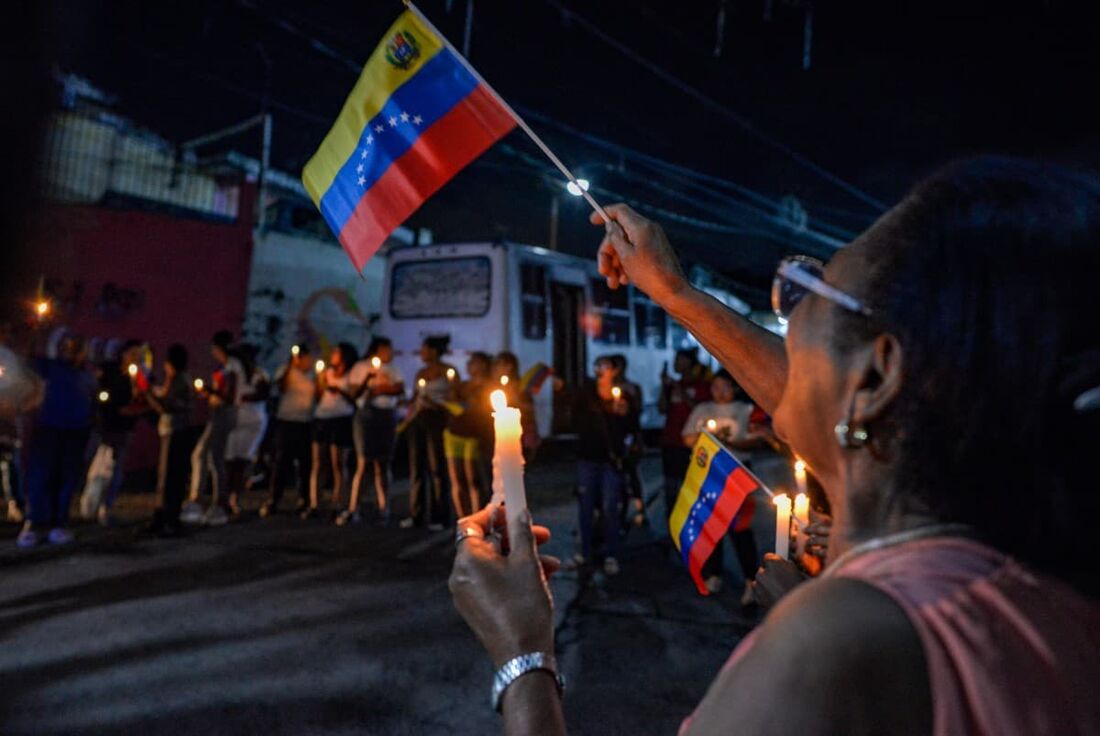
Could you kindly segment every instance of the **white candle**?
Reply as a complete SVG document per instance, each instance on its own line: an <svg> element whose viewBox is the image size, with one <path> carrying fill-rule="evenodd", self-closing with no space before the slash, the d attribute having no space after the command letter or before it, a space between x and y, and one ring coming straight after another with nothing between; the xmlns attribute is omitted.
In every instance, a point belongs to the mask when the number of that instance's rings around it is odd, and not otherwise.
<svg viewBox="0 0 1100 736"><path fill-rule="evenodd" d="M717 429L717 422L713 419L709 419L706 423L706 428L709 432L714 433Z"/></svg>
<svg viewBox="0 0 1100 736"><path fill-rule="evenodd" d="M426 379L422 378L420 378L417 383L419 389L423 389L426 387L427 383Z"/></svg>
<svg viewBox="0 0 1100 736"><path fill-rule="evenodd" d="M127 369L130 376L132 377L136 377L138 370L138 366L135 364L130 364Z"/></svg>
<svg viewBox="0 0 1100 736"><path fill-rule="evenodd" d="M197 391L201 391L204 386L204 381L200 378L195 378L194 381L194 387Z"/></svg>
<svg viewBox="0 0 1100 736"><path fill-rule="evenodd" d="M373 356L371 362L372 368L376 371L380 369L382 364L381 359L377 356Z"/></svg>
<svg viewBox="0 0 1100 736"><path fill-rule="evenodd" d="M291 347L291 354L296 357L300 354L300 346L296 344Z"/></svg>
<svg viewBox="0 0 1100 736"><path fill-rule="evenodd" d="M453 381L456 376L456 372L454 368L448 368L446 373L448 380Z"/></svg>
<svg viewBox="0 0 1100 736"><path fill-rule="evenodd" d="M507 386L509 382L509 377L506 375L502 375L500 378L500 382L501 386Z"/></svg>
<svg viewBox="0 0 1100 736"><path fill-rule="evenodd" d="M315 362L315 369L317 373L322 373L325 369L325 363L322 359Z"/></svg>
<svg viewBox="0 0 1100 736"><path fill-rule="evenodd" d="M785 494L776 494L773 499L776 509L775 554L784 559L789 558L789 543L791 508L791 499Z"/></svg>
<svg viewBox="0 0 1100 736"><path fill-rule="evenodd" d="M620 387L614 386L611 390L612 397L617 402L621 397L622 392Z"/></svg>
<svg viewBox="0 0 1100 736"><path fill-rule="evenodd" d="M505 504L507 520L513 519L527 508L523 472L523 459L521 443L521 414L518 408L508 407L505 393L500 390L492 391L490 398L494 413L495 444L492 467L493 471L491 506L498 506L503 500Z"/></svg>
<svg viewBox="0 0 1100 736"><path fill-rule="evenodd" d="M798 493L794 500L793 513L794 517L797 522L796 539L796 556L800 558L805 549L807 538L805 530L809 523L809 502L806 493Z"/></svg>
<svg viewBox="0 0 1100 736"><path fill-rule="evenodd" d="M806 465L804 461L800 459L797 459L794 465L794 471L797 490L799 494L806 494L807 490L807 484Z"/></svg>

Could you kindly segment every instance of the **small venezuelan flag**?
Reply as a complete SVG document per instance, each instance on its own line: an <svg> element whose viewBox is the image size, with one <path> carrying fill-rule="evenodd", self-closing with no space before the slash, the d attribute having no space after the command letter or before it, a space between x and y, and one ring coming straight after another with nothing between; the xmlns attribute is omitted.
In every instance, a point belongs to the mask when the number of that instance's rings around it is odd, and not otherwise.
<svg viewBox="0 0 1100 736"><path fill-rule="evenodd" d="M761 485L726 448L708 433L703 432L693 448L691 461L669 522L670 533L701 594L709 594L702 578L701 568L723 537L746 498Z"/></svg>
<svg viewBox="0 0 1100 736"><path fill-rule="evenodd" d="M533 395L538 393L546 379L553 374L553 370L547 365L540 361L531 366L520 379L520 387L522 391L527 391Z"/></svg>
<svg viewBox="0 0 1100 736"><path fill-rule="evenodd" d="M407 10L394 23L366 63L335 124L303 171L303 184L360 273L388 236L433 193L517 124L492 91L474 75L457 53L412 12Z"/></svg>

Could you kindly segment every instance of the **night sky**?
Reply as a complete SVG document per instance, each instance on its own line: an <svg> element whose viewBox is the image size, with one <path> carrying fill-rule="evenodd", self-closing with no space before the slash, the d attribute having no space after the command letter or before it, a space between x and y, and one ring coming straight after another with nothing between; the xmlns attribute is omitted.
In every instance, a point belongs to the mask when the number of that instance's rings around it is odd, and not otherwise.
<svg viewBox="0 0 1100 736"><path fill-rule="evenodd" d="M772 0L772 20L763 20L765 0L727 0L722 56L715 58L717 0L601 0L476 0L470 60L511 103L538 116L532 123L567 162L592 181L603 200L624 198L648 205L687 256L707 262L737 279L759 303L777 258L797 250L827 256L831 247L799 237L744 207L794 195L809 214L809 225L843 238L866 227L882 210L866 201L895 202L918 177L951 158L990 151L1040 156L1084 167L1100 167L1100 121L1094 101L1100 51L1100 26L1082 3L815 3L812 68L802 71L803 2ZM364 61L401 9L399 0L206 2L57 3L53 15L57 65L117 95L117 110L176 143L255 115L266 95L275 118L275 166L296 173L315 150L356 78L350 66ZM516 131L439 193L408 224L435 230L437 240L500 237L546 245L551 199L561 191L534 146ZM580 200L561 199L561 249L591 255L598 240ZM460 46L467 0L423 0L420 7ZM638 163L634 150L749 189L742 193L673 177ZM592 27L716 101L726 112L714 110L628 57L592 31ZM793 160L780 148L792 149L863 194L856 196ZM619 154L563 131L563 126L625 146ZM231 147L258 156L257 137L244 136Z"/></svg>

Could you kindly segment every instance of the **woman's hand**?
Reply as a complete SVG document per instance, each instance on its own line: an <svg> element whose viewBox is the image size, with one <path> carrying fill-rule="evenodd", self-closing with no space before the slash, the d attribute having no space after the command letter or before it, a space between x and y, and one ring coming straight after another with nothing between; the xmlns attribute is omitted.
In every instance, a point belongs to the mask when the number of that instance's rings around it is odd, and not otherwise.
<svg viewBox="0 0 1100 736"><path fill-rule="evenodd" d="M753 594L758 604L765 609L771 608L785 595L807 579L807 577L796 564L769 552L764 557L762 564L754 579L753 586Z"/></svg>
<svg viewBox="0 0 1100 736"><path fill-rule="evenodd" d="M638 214L627 205L617 204L604 208L613 221L607 224L598 213L593 213L590 219L593 224L606 226L605 236L598 253L599 272L607 279L608 286L613 289L631 282L659 304L690 287L678 260L662 228Z"/></svg>
<svg viewBox="0 0 1100 736"><path fill-rule="evenodd" d="M458 530L472 530L473 534L458 542L455 561L449 583L455 606L481 642L498 668L517 655L538 651L553 653L553 604L546 578L561 566L556 558L538 555L537 546L550 538L550 530L540 526L532 526L529 511L522 512L521 519L513 520L505 530L501 530L505 510L500 506L491 514L488 507L458 522ZM505 531L505 536L497 537L494 530Z"/></svg>

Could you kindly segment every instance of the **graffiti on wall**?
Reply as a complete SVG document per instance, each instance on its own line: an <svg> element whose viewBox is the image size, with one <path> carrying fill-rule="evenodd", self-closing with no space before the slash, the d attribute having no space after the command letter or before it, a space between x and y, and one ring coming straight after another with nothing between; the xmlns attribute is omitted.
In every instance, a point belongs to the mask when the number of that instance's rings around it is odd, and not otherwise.
<svg viewBox="0 0 1100 736"><path fill-rule="evenodd" d="M361 349L377 317L365 314L349 291L332 287L318 289L308 294L297 307L283 289L278 287L263 287L249 292L249 308L243 331L243 339L257 346L262 364L274 364L280 361L282 354L292 343L307 343L327 354L332 346L346 340Z"/></svg>

